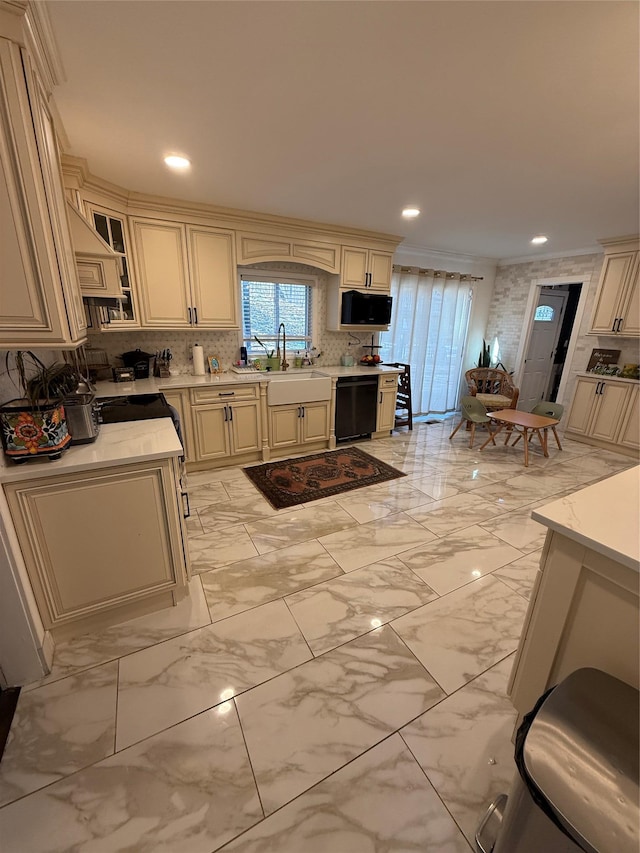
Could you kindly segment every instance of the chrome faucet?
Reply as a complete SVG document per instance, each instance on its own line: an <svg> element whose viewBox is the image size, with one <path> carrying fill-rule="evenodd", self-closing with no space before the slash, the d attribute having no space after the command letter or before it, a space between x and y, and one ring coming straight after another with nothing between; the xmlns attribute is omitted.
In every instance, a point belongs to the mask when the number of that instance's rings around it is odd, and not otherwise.
<svg viewBox="0 0 640 853"><path fill-rule="evenodd" d="M284 323L280 323L278 330L277 341L277 358L280 359L280 365L282 372L286 371L289 366L286 360L286 329ZM280 351L280 333L281 329L283 334L283 346L282 357Z"/></svg>

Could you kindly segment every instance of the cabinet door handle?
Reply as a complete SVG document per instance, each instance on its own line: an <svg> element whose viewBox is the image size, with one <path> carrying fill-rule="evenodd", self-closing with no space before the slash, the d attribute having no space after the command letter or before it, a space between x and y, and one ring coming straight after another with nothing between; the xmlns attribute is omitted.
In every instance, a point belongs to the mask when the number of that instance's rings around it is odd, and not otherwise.
<svg viewBox="0 0 640 853"><path fill-rule="evenodd" d="M298 412L297 414L298 418L301 418L302 416L302 408L300 405L298 408Z"/></svg>
<svg viewBox="0 0 640 853"><path fill-rule="evenodd" d="M197 325L198 323L197 307L194 306L193 308L194 320L194 325Z"/></svg>
<svg viewBox="0 0 640 853"><path fill-rule="evenodd" d="M380 392L379 397L379 404L382 404L383 400L383 394L384 393Z"/></svg>
<svg viewBox="0 0 640 853"><path fill-rule="evenodd" d="M612 326L611 331L614 332L616 331L616 325L618 321L618 318L615 318L613 323Z"/></svg>
<svg viewBox="0 0 640 853"><path fill-rule="evenodd" d="M301 415L303 419L305 416L305 406L301 407Z"/></svg>
<svg viewBox="0 0 640 853"><path fill-rule="evenodd" d="M188 321L189 325L192 325L192 312L191 307L188 307Z"/></svg>
<svg viewBox="0 0 640 853"><path fill-rule="evenodd" d="M229 411L229 421L232 422L233 420L233 411L231 406L228 407Z"/></svg>
<svg viewBox="0 0 640 853"><path fill-rule="evenodd" d="M621 330L622 325L623 321L623 318L619 318L617 322L617 325L616 332L620 332Z"/></svg>
<svg viewBox="0 0 640 853"><path fill-rule="evenodd" d="M224 421L227 422L228 418L227 411L227 407L225 406L223 407L224 411Z"/></svg>

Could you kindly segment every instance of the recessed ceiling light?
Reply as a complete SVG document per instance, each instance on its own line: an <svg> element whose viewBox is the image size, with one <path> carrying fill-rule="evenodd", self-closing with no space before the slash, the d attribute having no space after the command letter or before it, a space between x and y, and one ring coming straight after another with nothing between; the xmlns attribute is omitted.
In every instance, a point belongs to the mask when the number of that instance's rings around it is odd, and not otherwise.
<svg viewBox="0 0 640 853"><path fill-rule="evenodd" d="M189 159L181 156L173 155L169 155L164 158L164 161L167 166L173 169L180 170L185 170L189 168L191 164Z"/></svg>
<svg viewBox="0 0 640 853"><path fill-rule="evenodd" d="M541 245L547 242L548 241L548 237L543 235L539 235L531 239L531 243L535 245Z"/></svg>
<svg viewBox="0 0 640 853"><path fill-rule="evenodd" d="M419 208L411 206L402 209L402 215L404 218L411 219L415 218L419 216L421 212Z"/></svg>

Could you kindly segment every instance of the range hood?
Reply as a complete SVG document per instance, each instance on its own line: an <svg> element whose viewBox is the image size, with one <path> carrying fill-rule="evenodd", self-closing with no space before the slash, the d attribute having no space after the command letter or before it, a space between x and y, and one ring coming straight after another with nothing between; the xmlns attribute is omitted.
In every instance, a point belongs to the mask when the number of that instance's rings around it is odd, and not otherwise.
<svg viewBox="0 0 640 853"><path fill-rule="evenodd" d="M95 304L113 305L115 300L122 300L124 296L121 285L121 254L115 251L98 233L91 224L72 204L67 201L67 208L72 241L75 255L82 296L92 298Z"/></svg>

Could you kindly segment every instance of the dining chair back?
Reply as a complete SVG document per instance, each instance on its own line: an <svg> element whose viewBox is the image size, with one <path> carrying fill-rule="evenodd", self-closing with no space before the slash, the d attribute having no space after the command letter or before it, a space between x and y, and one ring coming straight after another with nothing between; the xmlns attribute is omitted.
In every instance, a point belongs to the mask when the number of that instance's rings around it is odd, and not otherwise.
<svg viewBox="0 0 640 853"><path fill-rule="evenodd" d="M472 448L475 436L476 425L485 426L491 435L492 443L495 444L491 428L491 420L487 413L486 407L474 396L463 396L460 403L461 409L461 419L451 434L449 438L452 439L463 424L469 424L471 433L468 447Z"/></svg>
<svg viewBox="0 0 640 853"><path fill-rule="evenodd" d="M552 418L556 420L560 421L564 412L564 406L555 402L547 401L541 401L532 408L531 413L539 416ZM556 430L555 425L550 427L554 436L558 449L563 450ZM521 437L519 434L515 439L512 446L516 444ZM545 431L550 428L545 428Z"/></svg>

